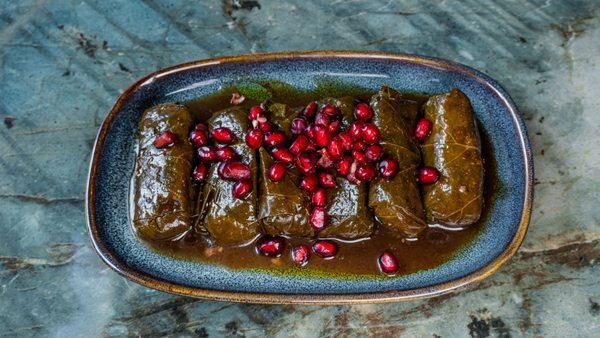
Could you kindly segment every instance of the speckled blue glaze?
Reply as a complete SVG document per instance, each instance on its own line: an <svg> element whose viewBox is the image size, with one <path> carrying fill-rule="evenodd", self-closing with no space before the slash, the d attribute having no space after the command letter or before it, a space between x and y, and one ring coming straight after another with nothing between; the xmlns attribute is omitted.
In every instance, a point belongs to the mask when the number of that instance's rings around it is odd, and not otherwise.
<svg viewBox="0 0 600 338"><path fill-rule="evenodd" d="M314 57L244 63L228 63L182 69L149 79L126 99L108 129L104 143L95 145L99 156L95 185L88 188L94 191L94 216L100 240L115 257L131 268L163 281L205 289L260 293L311 294L382 292L393 290L406 290L432 286L466 276L482 268L495 259L513 239L520 223L526 196L525 155L529 147L524 125L519 117L511 114L512 101L502 88L485 75L471 70L477 77L458 71L413 62L366 57ZM499 189L481 235L453 259L439 267L409 275L386 279L360 279L356 280L325 278L290 277L259 272L231 270L223 267L179 260L161 255L149 249L134 236L128 218L128 198L129 180L134 168L134 147L141 113L150 106L161 102L190 100L217 91L223 86L241 79L272 79L288 83L299 88L312 89L317 81L324 78L337 80L375 90L384 83L400 91L417 91L431 94L445 92L454 87L461 89L470 98L478 119L491 140L497 165Z"/></svg>

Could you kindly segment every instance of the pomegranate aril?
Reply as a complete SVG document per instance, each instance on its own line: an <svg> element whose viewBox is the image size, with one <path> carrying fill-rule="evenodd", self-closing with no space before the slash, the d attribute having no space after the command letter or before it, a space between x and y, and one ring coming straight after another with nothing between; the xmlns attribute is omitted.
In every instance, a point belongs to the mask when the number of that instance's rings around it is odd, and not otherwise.
<svg viewBox="0 0 600 338"><path fill-rule="evenodd" d="M338 121L332 121L327 127L327 129L331 135L336 135L339 130L340 126L340 122Z"/></svg>
<svg viewBox="0 0 600 338"><path fill-rule="evenodd" d="M382 177L386 178L387 179L392 179L398 173L399 169L399 165L398 161L394 159L389 158L382 160L379 164L379 171Z"/></svg>
<svg viewBox="0 0 600 338"><path fill-rule="evenodd" d="M318 106L316 102L310 102L306 107L303 112L304 115L310 118L314 116L317 110Z"/></svg>
<svg viewBox="0 0 600 338"><path fill-rule="evenodd" d="M286 141L286 136L284 132L282 131L276 130L278 131L272 131L265 134L264 138L264 142L266 146L271 147L277 147L283 145Z"/></svg>
<svg viewBox="0 0 600 338"><path fill-rule="evenodd" d="M214 146L204 146L197 149L197 154L199 158L202 162L208 163L216 161L217 158L216 149Z"/></svg>
<svg viewBox="0 0 600 338"><path fill-rule="evenodd" d="M365 150L364 154L365 153L367 160L374 162L378 161L382 156L383 154L383 147L379 145L369 145Z"/></svg>
<svg viewBox="0 0 600 338"><path fill-rule="evenodd" d="M336 163L336 167L337 173L341 176L345 176L349 173L353 160L350 156L346 156L340 160Z"/></svg>
<svg viewBox="0 0 600 338"><path fill-rule="evenodd" d="M308 192L312 191L317 187L318 183L318 179L316 175L312 174L307 174L309 175L304 175L301 179L299 185L300 188Z"/></svg>
<svg viewBox="0 0 600 338"><path fill-rule="evenodd" d="M251 171L249 166L239 161L231 161L229 162L223 162L218 168L218 173L220 177L226 180L234 181L251 180Z"/></svg>
<svg viewBox="0 0 600 338"><path fill-rule="evenodd" d="M223 146L225 147L221 147L216 150L216 155L217 159L219 162L223 162L231 160L238 158L238 156L236 152L232 148L228 146Z"/></svg>
<svg viewBox="0 0 600 338"><path fill-rule="evenodd" d="M193 177L196 182L201 182L205 181L207 174L207 170L208 172L206 165L202 163L199 163L195 168L193 172Z"/></svg>
<svg viewBox="0 0 600 338"><path fill-rule="evenodd" d="M233 197L239 199L243 199L247 197L249 195L253 188L252 181L248 180L242 180L244 181L239 181L234 184L232 188L232 193Z"/></svg>
<svg viewBox="0 0 600 338"><path fill-rule="evenodd" d="M327 152L331 158L335 160L339 159L343 156L344 152L344 147L342 139L338 137L334 137L327 146Z"/></svg>
<svg viewBox="0 0 600 338"><path fill-rule="evenodd" d="M272 153L273 158L274 158L279 161L286 163L290 163L294 160L294 156L290 151L285 148L274 148L271 153Z"/></svg>
<svg viewBox="0 0 600 338"><path fill-rule="evenodd" d="M352 139L357 140L361 139L362 137L364 123L363 123L359 121L352 122L348 130L348 133Z"/></svg>
<svg viewBox="0 0 600 338"><path fill-rule="evenodd" d="M380 141L380 131L374 124L368 123L363 126L362 133L362 139L368 144L374 144Z"/></svg>
<svg viewBox="0 0 600 338"><path fill-rule="evenodd" d="M354 161L360 164L363 164L368 162L366 155L361 151L357 150L353 150L351 153L352 157L353 157Z"/></svg>
<svg viewBox="0 0 600 338"><path fill-rule="evenodd" d="M319 184L324 188L332 188L336 187L336 182L334 174L322 172L318 174L319 182Z"/></svg>
<svg viewBox="0 0 600 338"><path fill-rule="evenodd" d="M363 152L366 148L367 146L364 142L360 141L355 141L352 146L353 149L359 151Z"/></svg>
<svg viewBox="0 0 600 338"><path fill-rule="evenodd" d="M377 173L375 168L373 165L369 164L364 164L357 167L355 175L356 177L357 178L362 181L370 181L375 177Z"/></svg>
<svg viewBox="0 0 600 338"><path fill-rule="evenodd" d="M384 251L379 257L378 260L378 264L382 272L386 273L387 274L392 274L396 273L399 269L399 264L397 259L394 254L388 251Z"/></svg>
<svg viewBox="0 0 600 338"><path fill-rule="evenodd" d="M268 171L268 176L271 181L276 182L280 182L283 178L287 170L285 163L281 162L274 162L270 167Z"/></svg>
<svg viewBox="0 0 600 338"><path fill-rule="evenodd" d="M315 125L316 124L312 123L310 124L309 124L307 128L306 128L304 133L309 139L313 139L314 137L314 131Z"/></svg>
<svg viewBox="0 0 600 338"><path fill-rule="evenodd" d="M317 125L314 129L314 139L313 137L314 142L317 147L323 147L327 146L331 139L330 133L329 132L326 127L321 126Z"/></svg>
<svg viewBox="0 0 600 338"><path fill-rule="evenodd" d="M206 124L202 123L198 123L194 128L194 130L199 131L201 131L208 132L208 128Z"/></svg>
<svg viewBox="0 0 600 338"><path fill-rule="evenodd" d="M420 183L425 184L432 184L436 182L439 178L439 173L437 169L433 167L428 166L424 166L419 169L418 175L418 179Z"/></svg>
<svg viewBox="0 0 600 338"><path fill-rule="evenodd" d="M253 106L250 110L248 116L249 119L252 120L256 120L263 115L264 111L264 109L260 106Z"/></svg>
<svg viewBox="0 0 600 338"><path fill-rule="evenodd" d="M418 121L415 131L415 137L418 141L423 142L429 135L432 129L433 125L431 121L425 118L423 118Z"/></svg>
<svg viewBox="0 0 600 338"><path fill-rule="evenodd" d="M314 253L320 257L325 258L329 258L333 257L337 254L338 248L337 244L334 242L330 240L316 240L312 248Z"/></svg>
<svg viewBox="0 0 600 338"><path fill-rule="evenodd" d="M312 227L315 231L319 231L325 228L328 218L325 208L316 206L318 207L314 207L310 215L310 222Z"/></svg>
<svg viewBox="0 0 600 338"><path fill-rule="evenodd" d="M336 137L340 139L342 142L343 149L347 151L352 149L353 145L353 140L349 133L347 132L340 132Z"/></svg>
<svg viewBox="0 0 600 338"><path fill-rule="evenodd" d="M305 151L309 145L309 141L307 137L303 135L298 135L294 140L291 145L289 149L292 154L297 155Z"/></svg>
<svg viewBox="0 0 600 338"><path fill-rule="evenodd" d="M318 188L313 191L311 198L311 203L313 206L320 207L324 207L327 203L327 195L325 189L321 188Z"/></svg>
<svg viewBox="0 0 600 338"><path fill-rule="evenodd" d="M317 164L317 158L315 154L313 153L303 153L299 155L298 155L295 160L296 167L304 174L311 174L315 172L316 162Z"/></svg>
<svg viewBox="0 0 600 338"><path fill-rule="evenodd" d="M225 127L219 127L221 128L217 128L212 131L212 137L216 142L224 144L229 144L233 143L236 139L235 135L229 128Z"/></svg>
<svg viewBox="0 0 600 338"><path fill-rule="evenodd" d="M263 142L264 137L263 132L259 129L255 128L247 131L245 138L245 142L248 146L248 147L252 149L256 149L260 148Z"/></svg>
<svg viewBox="0 0 600 338"><path fill-rule="evenodd" d="M322 112L318 112L315 117L314 124L318 126L327 127L331 122L330 116Z"/></svg>
<svg viewBox="0 0 600 338"><path fill-rule="evenodd" d="M355 108L354 115L357 120L366 121L370 120L371 119L373 115L373 111L369 104L365 103L358 103Z"/></svg>
<svg viewBox="0 0 600 338"><path fill-rule="evenodd" d="M273 129L273 125L270 122L266 121L264 122L258 122L258 128L264 133L266 133L272 130Z"/></svg>
<svg viewBox="0 0 600 338"><path fill-rule="evenodd" d="M334 117L338 115L339 114L339 110L338 109L335 105L327 104L321 108L319 112L323 113L329 116Z"/></svg>
<svg viewBox="0 0 600 338"><path fill-rule="evenodd" d="M177 140L177 135L170 131L165 131L156 138L153 143L156 148L159 149L165 148L174 145Z"/></svg>
<svg viewBox="0 0 600 338"><path fill-rule="evenodd" d="M292 120L290 128L292 134L295 135L299 135L303 133L305 133L304 132L308 126L308 123L305 117L297 117Z"/></svg>
<svg viewBox="0 0 600 338"><path fill-rule="evenodd" d="M194 147L198 148L203 146L207 144L208 142L208 135L206 131L198 130L194 129L190 134L190 138L189 136L190 141Z"/></svg>
<svg viewBox="0 0 600 338"><path fill-rule="evenodd" d="M291 256L292 260L296 265L301 266L305 265L308 261L310 254L310 250L308 246L306 245L299 245L294 247L293 247L291 251Z"/></svg>
<svg viewBox="0 0 600 338"><path fill-rule="evenodd" d="M257 244L257 249L260 254L270 257L276 257L280 256L283 251L285 247L285 239L279 236L275 237L271 236L265 236L259 240Z"/></svg>

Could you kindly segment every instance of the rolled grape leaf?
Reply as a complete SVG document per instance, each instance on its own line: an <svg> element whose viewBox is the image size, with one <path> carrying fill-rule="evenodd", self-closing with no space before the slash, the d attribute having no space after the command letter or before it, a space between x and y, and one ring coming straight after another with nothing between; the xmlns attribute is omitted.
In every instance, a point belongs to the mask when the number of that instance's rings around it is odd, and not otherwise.
<svg viewBox="0 0 600 338"><path fill-rule="evenodd" d="M421 159L419 148L413 136L419 106L417 102L404 97L394 90L385 86L370 100L374 111L373 123L379 128L381 135L381 144L388 155L398 160L400 169L397 175L391 180L380 177L371 182L369 193L369 205L373 210L378 221L392 233L400 237L415 237L427 226L422 205L419 189L416 178L416 171Z"/></svg>
<svg viewBox="0 0 600 338"><path fill-rule="evenodd" d="M256 153L245 144L244 136L249 124L246 111L239 107L232 107L214 113L208 121L209 130L222 127L226 127L233 131L237 138L236 142L231 146L240 157L241 161L250 166L252 174L253 190L245 199L238 199L233 196L232 191L234 183L220 178L218 174L218 165L212 165L208 173L208 179L203 188L201 207L201 217L203 221L198 224L199 232L208 233L215 242L222 245L234 245L246 243L255 237L259 233L260 223L257 217L257 195L256 191L257 171Z"/></svg>
<svg viewBox="0 0 600 338"><path fill-rule="evenodd" d="M433 122L432 132L422 146L424 165L435 167L440 173L440 178L436 183L424 186L424 204L428 222L441 224L452 227L464 227L475 223L480 217L483 205L483 180L484 172L481 154L481 144L475 119L468 97L458 89L453 89L448 93L431 97L425 105L425 117Z"/></svg>
<svg viewBox="0 0 600 338"><path fill-rule="evenodd" d="M187 139L188 133L192 126L192 119L188 110L180 105L171 103L158 105L149 109L144 112L139 125L140 130L139 147L136 162L134 177L134 201L133 224L136 231L143 238L155 240L164 240L176 237L190 229L192 218L191 211L194 192L192 187L190 175L192 170L193 148ZM174 146L158 149L153 144L154 140L165 131L170 131L178 136Z"/></svg>

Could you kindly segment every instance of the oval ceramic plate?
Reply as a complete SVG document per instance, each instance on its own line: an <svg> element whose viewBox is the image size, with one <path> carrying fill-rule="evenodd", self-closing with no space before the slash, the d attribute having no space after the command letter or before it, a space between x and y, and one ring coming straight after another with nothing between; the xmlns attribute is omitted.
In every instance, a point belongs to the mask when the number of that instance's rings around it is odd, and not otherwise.
<svg viewBox="0 0 600 338"><path fill-rule="evenodd" d="M533 169L529 143L524 125L514 104L506 92L494 81L484 74L462 65L448 61L409 55L396 55L372 52L323 51L247 55L204 60L176 66L151 74L140 80L122 94L100 128L94 148L88 182L86 207L89 231L97 252L107 264L121 274L148 287L179 294L218 300L266 303L358 303L406 300L439 295L481 280L492 274L516 252L525 235L531 211ZM135 158L134 148L140 116L145 109L157 103L172 101L185 101L216 92L225 85L252 78L278 80L302 89L314 88L316 81L326 78L375 90L384 83L400 91L414 91L432 94L445 92L456 86L469 96L478 119L491 141L497 166L499 188L483 229L478 237L451 260L433 269L389 279L374 278L348 279L289 276L242 270L231 270L224 267L170 258L152 251L135 237L128 218L128 191Z"/></svg>

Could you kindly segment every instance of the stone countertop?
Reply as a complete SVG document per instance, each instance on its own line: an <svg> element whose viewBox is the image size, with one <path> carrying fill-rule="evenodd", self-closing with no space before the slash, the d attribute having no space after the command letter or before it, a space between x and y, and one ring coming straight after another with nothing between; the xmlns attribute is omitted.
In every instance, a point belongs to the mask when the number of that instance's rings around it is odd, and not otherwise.
<svg viewBox="0 0 600 338"><path fill-rule="evenodd" d="M0 336L213 336L401 336L448 337L591 336L600 332L600 206L600 136L600 5L599 1L517 0L482 4L477 0L419 1L307 1L227 0L187 4L183 1L134 0L121 2L90 0L78 1L4 1L0 8ZM101 122L120 93L139 77L165 66L214 56L267 51L311 49L344 49L415 53L451 59L475 67L497 79L511 94L525 117L535 156L535 203L530 229L520 252L494 276L467 290L429 300L383 305L339 306L265 306L201 301L151 290L126 280L102 264L92 248L85 226L83 207L84 189L93 140Z"/></svg>

